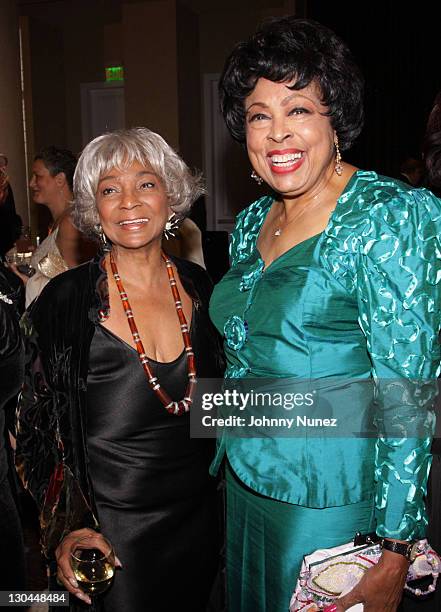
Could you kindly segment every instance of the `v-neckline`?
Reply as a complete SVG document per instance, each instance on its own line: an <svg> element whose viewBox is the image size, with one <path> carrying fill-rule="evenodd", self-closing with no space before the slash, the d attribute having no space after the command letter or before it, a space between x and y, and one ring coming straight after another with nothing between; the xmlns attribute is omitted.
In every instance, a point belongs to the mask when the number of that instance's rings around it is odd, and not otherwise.
<svg viewBox="0 0 441 612"><path fill-rule="evenodd" d="M98 326L110 335L114 339L118 341L123 344L126 348L130 349L134 354L138 355L137 349L130 344L123 338L105 326L101 323L99 323ZM169 361L158 361L151 357L147 356L148 361L153 363L157 365L171 365L178 361L182 357L185 352L185 346L180 354L174 359ZM194 325L195 309L194 301L192 301L192 307L191 320L189 330L190 337L192 337L193 329Z"/></svg>
<svg viewBox="0 0 441 612"><path fill-rule="evenodd" d="M308 244L313 241L317 241L327 228L326 228L321 232L317 233L305 239L289 248L282 253L276 258L267 266L266 266L262 256L257 246L257 240L256 243L256 250L258 257L263 263L262 273L266 272L275 264L279 263L279 261L283 259L294 251L300 249Z"/></svg>

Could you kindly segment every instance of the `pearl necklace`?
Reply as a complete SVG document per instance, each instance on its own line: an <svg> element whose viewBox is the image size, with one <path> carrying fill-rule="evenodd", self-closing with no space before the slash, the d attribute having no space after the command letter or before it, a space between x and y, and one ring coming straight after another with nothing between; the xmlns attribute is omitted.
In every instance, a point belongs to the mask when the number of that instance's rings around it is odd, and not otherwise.
<svg viewBox="0 0 441 612"><path fill-rule="evenodd" d="M177 402L172 400L165 390L161 386L157 378L152 371L139 334L128 298L120 277L118 271L112 252L110 252L110 263L112 271L133 338L140 362L144 370L151 388L169 413L178 416L188 412L192 403L196 384L197 383L194 353L192 349L188 325L183 311L182 304L173 271L172 262L162 251L161 255L166 265L170 285L179 321L187 358L188 382L184 398Z"/></svg>

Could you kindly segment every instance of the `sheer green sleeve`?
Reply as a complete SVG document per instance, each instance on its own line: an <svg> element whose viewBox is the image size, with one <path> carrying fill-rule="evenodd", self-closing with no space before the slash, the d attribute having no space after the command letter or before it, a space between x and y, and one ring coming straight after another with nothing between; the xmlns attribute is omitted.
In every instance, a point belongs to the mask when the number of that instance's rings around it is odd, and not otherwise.
<svg viewBox="0 0 441 612"><path fill-rule="evenodd" d="M436 392L440 354L438 336L440 325L441 285L440 233L441 229L441 202L427 190L409 190L385 195L379 190L369 208L368 222L363 228L356 268L356 284L361 326L366 338L376 386L376 424L379 432L376 447L375 491L377 530L378 535L399 539L423 538L426 522L423 500L431 461L430 446L435 420L433 405Z"/></svg>

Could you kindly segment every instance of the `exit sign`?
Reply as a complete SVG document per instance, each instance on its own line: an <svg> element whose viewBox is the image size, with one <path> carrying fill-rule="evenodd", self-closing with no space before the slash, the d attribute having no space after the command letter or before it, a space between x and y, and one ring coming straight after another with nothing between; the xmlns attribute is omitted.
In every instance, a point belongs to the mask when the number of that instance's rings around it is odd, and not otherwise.
<svg viewBox="0 0 441 612"><path fill-rule="evenodd" d="M109 66L111 67L106 67L105 70L106 82L113 81L123 81L124 79L124 71L123 66Z"/></svg>

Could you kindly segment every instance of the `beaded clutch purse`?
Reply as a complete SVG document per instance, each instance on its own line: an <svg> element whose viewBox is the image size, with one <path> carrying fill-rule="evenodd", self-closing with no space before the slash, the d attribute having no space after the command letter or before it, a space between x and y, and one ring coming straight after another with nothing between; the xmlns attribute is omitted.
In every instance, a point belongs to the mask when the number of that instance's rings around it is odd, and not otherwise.
<svg viewBox="0 0 441 612"><path fill-rule="evenodd" d="M354 541L334 548L318 550L304 558L296 587L290 602L290 612L306 612L324 608L332 604L334 600L350 591L359 581L367 570L378 562L382 552L380 544L358 534ZM417 556L410 566L405 587L405 592L419 598L427 597L435 591L438 576L441 569L441 558L432 549L426 539L419 542ZM362 603L350 608L350 612L360 612L364 609Z"/></svg>

